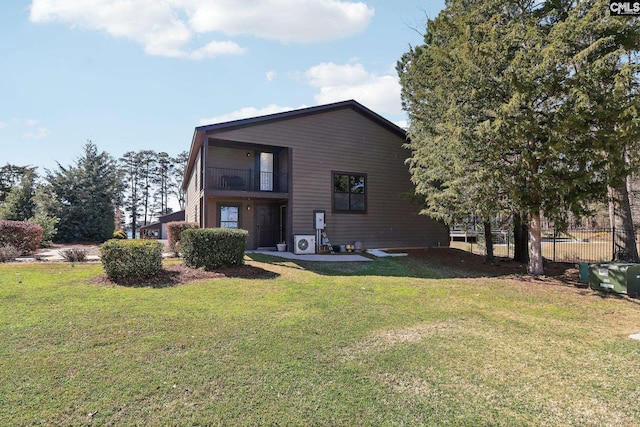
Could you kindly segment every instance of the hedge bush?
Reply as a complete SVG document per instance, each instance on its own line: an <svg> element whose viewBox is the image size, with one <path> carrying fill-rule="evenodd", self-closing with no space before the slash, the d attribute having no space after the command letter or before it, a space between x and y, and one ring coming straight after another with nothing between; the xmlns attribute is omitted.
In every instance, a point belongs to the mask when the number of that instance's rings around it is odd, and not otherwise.
<svg viewBox="0 0 640 427"><path fill-rule="evenodd" d="M0 220L0 246L4 246L9 245L15 247L22 254L27 254L35 252L40 246L43 235L43 231L42 227L36 224L27 222L19 221Z"/></svg>
<svg viewBox="0 0 640 427"><path fill-rule="evenodd" d="M87 262L88 251L84 249L78 248L69 248L69 249L58 251L59 255L63 258L64 261L69 262Z"/></svg>
<svg viewBox="0 0 640 427"><path fill-rule="evenodd" d="M127 239L127 235L125 231L121 229L118 229L114 231L112 238L115 239Z"/></svg>
<svg viewBox="0 0 640 427"><path fill-rule="evenodd" d="M142 279L151 277L159 273L162 268L162 254L163 244L157 241L141 240L123 240L111 239L104 243L100 248L101 261L108 277L112 280L117 281L125 279Z"/></svg>
<svg viewBox="0 0 640 427"><path fill-rule="evenodd" d="M244 261L244 253L248 232L244 230L221 228L211 228L207 229L189 229L182 232L181 237L181 244L184 263L187 267L194 268L204 267L204 269L210 271L222 266L241 265Z"/></svg>
<svg viewBox="0 0 640 427"><path fill-rule="evenodd" d="M0 263L14 261L21 254L19 250L13 246L11 245L0 245Z"/></svg>
<svg viewBox="0 0 640 427"><path fill-rule="evenodd" d="M181 233L188 229L195 229L200 228L198 224L194 222L178 221L174 221L166 223L166 228L168 236L168 242L169 249L173 252L177 252L176 244L180 242L181 238Z"/></svg>

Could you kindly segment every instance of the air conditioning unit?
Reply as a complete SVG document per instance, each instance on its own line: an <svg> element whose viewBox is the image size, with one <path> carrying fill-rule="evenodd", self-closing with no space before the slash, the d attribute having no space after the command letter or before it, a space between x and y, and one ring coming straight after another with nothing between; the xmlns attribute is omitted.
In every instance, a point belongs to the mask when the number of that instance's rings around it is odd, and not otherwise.
<svg viewBox="0 0 640 427"><path fill-rule="evenodd" d="M294 254L315 254L315 235L294 235Z"/></svg>

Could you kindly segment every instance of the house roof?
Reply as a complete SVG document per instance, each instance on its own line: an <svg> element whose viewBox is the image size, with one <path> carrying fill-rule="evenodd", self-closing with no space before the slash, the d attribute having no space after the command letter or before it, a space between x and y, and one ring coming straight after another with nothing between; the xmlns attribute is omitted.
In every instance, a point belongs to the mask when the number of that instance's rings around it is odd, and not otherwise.
<svg viewBox="0 0 640 427"><path fill-rule="evenodd" d="M173 221L177 221L184 220L185 216L185 211L184 209L182 210L173 212L158 216L158 222L164 223Z"/></svg>
<svg viewBox="0 0 640 427"><path fill-rule="evenodd" d="M140 226L139 229L143 229L155 227L164 223L175 221L183 221L185 218L185 210L181 210L179 211L173 212L159 216L157 221L151 223L143 226Z"/></svg>
<svg viewBox="0 0 640 427"><path fill-rule="evenodd" d="M193 137L187 165L183 179L182 188L185 189L194 164L197 153L200 148L204 143L205 135L219 131L225 131L259 125L302 117L344 109L350 109L362 115L372 121L403 138L407 137L406 131L397 125L376 113L354 100L348 100L339 102L266 115L218 123L196 127L194 133Z"/></svg>

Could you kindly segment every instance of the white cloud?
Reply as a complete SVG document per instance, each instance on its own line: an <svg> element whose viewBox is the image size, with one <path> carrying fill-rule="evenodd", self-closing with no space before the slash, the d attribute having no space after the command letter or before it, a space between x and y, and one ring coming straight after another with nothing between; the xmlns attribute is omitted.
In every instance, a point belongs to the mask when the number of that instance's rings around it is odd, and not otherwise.
<svg viewBox="0 0 640 427"><path fill-rule="evenodd" d="M272 81L277 75L277 72L273 71L268 71L266 74L266 78L268 81Z"/></svg>
<svg viewBox="0 0 640 427"><path fill-rule="evenodd" d="M5 123L1 121L0 122L0 128L3 128L7 126L6 123Z"/></svg>
<svg viewBox="0 0 640 427"><path fill-rule="evenodd" d="M375 73L367 71L362 64L357 63L341 65L330 63L322 63L307 70L304 75L310 85L320 90L313 98L319 104L325 104L349 99L353 99L379 113L402 114L401 97L401 87L397 76L388 74L379 76Z"/></svg>
<svg viewBox="0 0 640 427"><path fill-rule="evenodd" d="M232 41L213 41L204 46L194 49L188 47L195 32L181 16L187 12L185 2L180 0L157 1L153 0L85 0L81 1L71 0L33 0L30 10L30 20L35 23L62 22L78 28L104 31L113 36L132 40L142 45L146 53L153 55L182 58L201 59L230 54L242 54L245 50Z"/></svg>
<svg viewBox="0 0 640 427"><path fill-rule="evenodd" d="M40 140L48 137L50 133L48 129L40 127L35 130L31 132L27 132L22 135L24 139L27 139Z"/></svg>
<svg viewBox="0 0 640 427"><path fill-rule="evenodd" d="M60 22L79 28L104 31L113 36L132 40L142 45L146 54L182 58L201 59L224 55L245 53L245 49L234 42L214 40L202 47L192 47L195 34L215 33L216 39L221 34L232 36L246 35L284 42L316 42L344 38L363 31L372 19L374 11L364 3L339 0L265 0L259 1L209 0L32 0L29 19L34 23Z"/></svg>
<svg viewBox="0 0 640 427"><path fill-rule="evenodd" d="M394 115L403 114L401 103L401 88L398 77L390 74L380 75L366 70L362 64L356 62L342 65L331 63L323 63L310 68L303 73L289 74L290 78L304 81L319 91L313 96L316 104L324 104L353 99L376 112L381 114ZM308 107L304 105L297 107L281 107L274 103L262 108L246 107L223 115L201 119L198 124L205 125L219 123L298 109ZM407 124L406 119L395 122L401 127L406 128ZM275 71L269 71L266 75L267 80L276 76Z"/></svg>
<svg viewBox="0 0 640 427"><path fill-rule="evenodd" d="M199 125L206 125L225 122L247 118L260 116L282 112L289 111L300 108L304 108L308 106L304 105L297 107L283 107L275 104L271 104L259 109L254 107L245 107L229 113L209 118L204 118L199 121Z"/></svg>
<svg viewBox="0 0 640 427"><path fill-rule="evenodd" d="M333 63L322 63L307 70L304 74L312 86L320 87L357 84L369 80L370 73L365 70L363 65L358 63L354 64L337 65Z"/></svg>
<svg viewBox="0 0 640 427"><path fill-rule="evenodd" d="M198 60L200 59L211 58L222 55L236 55L243 54L246 50L235 43L230 41L221 42L213 41L208 44L184 56L189 58Z"/></svg>
<svg viewBox="0 0 640 427"><path fill-rule="evenodd" d="M292 42L315 42L345 38L363 31L374 16L374 10L364 3L333 0L271 0L253 1L219 0L214 2L209 0L191 0L190 3L195 6L189 22L197 32L219 31L231 36L250 35L265 39L278 40L285 43Z"/></svg>
<svg viewBox="0 0 640 427"><path fill-rule="evenodd" d="M37 119L26 118L28 119L20 118L12 118L11 121L13 123L22 126L32 127L36 125L41 121Z"/></svg>
<svg viewBox="0 0 640 427"><path fill-rule="evenodd" d="M406 131L409 127L409 125L407 120L400 120L398 121L394 121L394 125L395 124L401 128L405 129Z"/></svg>

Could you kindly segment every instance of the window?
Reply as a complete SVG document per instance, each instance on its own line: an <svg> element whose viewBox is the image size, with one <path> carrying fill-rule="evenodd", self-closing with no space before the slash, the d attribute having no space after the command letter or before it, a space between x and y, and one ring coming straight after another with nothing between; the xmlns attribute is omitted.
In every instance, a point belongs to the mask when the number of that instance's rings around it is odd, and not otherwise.
<svg viewBox="0 0 640 427"><path fill-rule="evenodd" d="M333 212L358 213L366 213L366 174L358 174L335 172L333 174Z"/></svg>
<svg viewBox="0 0 640 427"><path fill-rule="evenodd" d="M219 208L219 224L220 228L239 228L240 222L239 223L240 206L229 206L221 205Z"/></svg>

